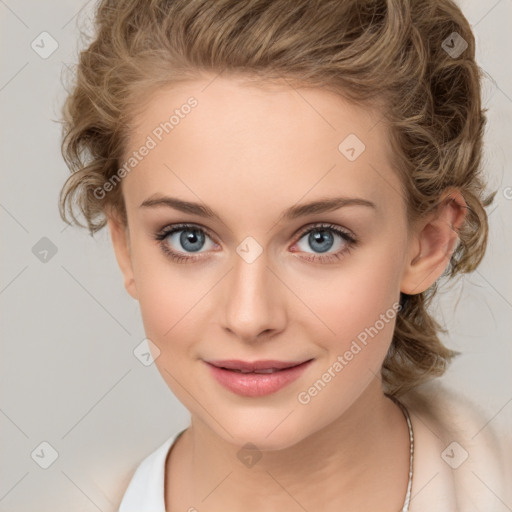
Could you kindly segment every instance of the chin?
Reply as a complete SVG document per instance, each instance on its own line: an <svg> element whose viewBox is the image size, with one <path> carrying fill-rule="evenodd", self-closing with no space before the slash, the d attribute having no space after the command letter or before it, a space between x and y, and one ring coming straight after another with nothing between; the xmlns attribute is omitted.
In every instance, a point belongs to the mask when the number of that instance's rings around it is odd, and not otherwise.
<svg viewBox="0 0 512 512"><path fill-rule="evenodd" d="M251 414L244 417L230 417L228 422L223 423L226 427L227 433L223 428L216 424L212 426L218 436L222 438L227 442L241 448L250 443L255 446L261 451L269 451L284 450L293 446L305 439L309 434L306 430L300 427L297 423L297 418L292 418L295 414L291 414L289 418L285 418L290 411L283 411L283 413L278 415L274 414L267 416ZM279 416L278 420L275 416Z"/></svg>

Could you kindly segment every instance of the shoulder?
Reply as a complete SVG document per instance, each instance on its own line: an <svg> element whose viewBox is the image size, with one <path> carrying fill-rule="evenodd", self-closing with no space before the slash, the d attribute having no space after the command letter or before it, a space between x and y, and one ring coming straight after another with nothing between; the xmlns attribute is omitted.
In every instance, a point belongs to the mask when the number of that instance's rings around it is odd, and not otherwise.
<svg viewBox="0 0 512 512"><path fill-rule="evenodd" d="M418 476L417 483L424 485L423 500L418 496L417 503L429 501L429 491L436 489L457 511L484 510L490 512L511 510L512 498L509 488L512 477L512 439L510 429L502 428L472 400L465 395L437 381L433 381L409 392L400 398L409 410L415 435L415 472ZM414 500L411 504L411 512L425 509L419 506L414 508ZM416 485L416 492L420 491Z"/></svg>

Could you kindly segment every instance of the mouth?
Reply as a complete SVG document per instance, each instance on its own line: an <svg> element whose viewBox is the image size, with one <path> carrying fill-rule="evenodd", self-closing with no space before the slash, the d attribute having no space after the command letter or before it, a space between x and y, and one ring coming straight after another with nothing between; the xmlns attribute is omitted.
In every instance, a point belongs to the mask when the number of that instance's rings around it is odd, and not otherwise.
<svg viewBox="0 0 512 512"><path fill-rule="evenodd" d="M203 361L208 365L213 376L222 386L239 395L255 397L271 394L281 389L300 377L314 359L299 361L288 361L266 360L249 362L238 360L227 360Z"/></svg>
<svg viewBox="0 0 512 512"><path fill-rule="evenodd" d="M238 360L229 360L207 361L207 363L219 368L236 371L243 373L271 373L285 369L292 368L311 360L312 359L305 361L289 362L274 360L264 360L249 362Z"/></svg>

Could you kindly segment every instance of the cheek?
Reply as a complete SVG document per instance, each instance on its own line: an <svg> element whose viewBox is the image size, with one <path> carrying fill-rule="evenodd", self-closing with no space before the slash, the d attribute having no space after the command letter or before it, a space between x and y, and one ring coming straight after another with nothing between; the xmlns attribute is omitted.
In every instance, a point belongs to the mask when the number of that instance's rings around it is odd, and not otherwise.
<svg viewBox="0 0 512 512"><path fill-rule="evenodd" d="M164 351L171 341L179 340L190 331L194 310L202 298L208 291L208 280L199 277L200 273L192 269L193 265L176 265L166 259L165 255L161 254L158 249L147 247L133 247L133 267L139 303L146 334L151 339Z"/></svg>
<svg viewBox="0 0 512 512"><path fill-rule="evenodd" d="M332 346L340 350L361 334L362 339L366 330L377 324L380 340L386 339L390 341L393 330L391 319L395 318L400 286L400 269L395 256L391 253L373 251L367 254L362 254L356 259L348 261L346 266L340 266L338 271L329 273L328 278L322 281L301 280L302 296L307 297L307 305L321 321L322 343L328 351ZM306 315L303 325L311 324L312 315Z"/></svg>
<svg viewBox="0 0 512 512"><path fill-rule="evenodd" d="M198 319L201 309L201 299L208 293L207 279L199 279L199 275L177 269L161 258L148 255L143 264L135 270L140 309L146 336L158 347L157 357L153 356L159 373L177 398L191 410L194 410L194 403L190 402L190 391L194 386L189 383L196 378L192 376L190 364L195 358L195 343L200 337L199 329L202 323Z"/></svg>
<svg viewBox="0 0 512 512"><path fill-rule="evenodd" d="M308 423L310 418L321 417L326 424L332 421L350 406L380 372L381 367L391 344L396 318L399 313L399 273L395 259L381 254L380 258L374 259L372 265L363 264L363 261L336 275L322 293L317 291L312 300L323 321L331 330L322 329L322 335L315 336L311 324L303 323L301 328L308 329L309 336L323 350L316 369L303 384L296 398ZM310 429L316 428L312 422Z"/></svg>

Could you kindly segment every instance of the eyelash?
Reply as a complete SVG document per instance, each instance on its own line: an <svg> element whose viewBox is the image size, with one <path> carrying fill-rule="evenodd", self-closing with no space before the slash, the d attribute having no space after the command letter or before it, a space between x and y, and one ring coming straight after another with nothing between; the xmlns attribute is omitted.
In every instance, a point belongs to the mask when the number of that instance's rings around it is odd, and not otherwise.
<svg viewBox="0 0 512 512"><path fill-rule="evenodd" d="M303 257L306 261L313 262L329 263L340 259L350 252L354 246L358 244L357 238L351 233L342 229L335 225L319 223L308 227L299 233L297 237L296 243L308 233L322 230L331 232L340 236L346 243L346 247L336 253L330 254L327 256L322 256L317 254L309 257ZM182 231L192 230L201 232L212 239L214 238L206 229L194 224L178 224L170 226L166 226L155 234L154 238L159 244L163 252L174 262L181 263L193 262L202 259L204 256L185 256L170 249L169 245L165 243L165 239L174 233Z"/></svg>

